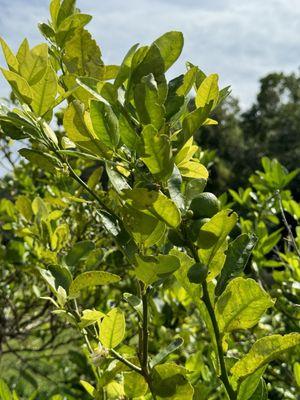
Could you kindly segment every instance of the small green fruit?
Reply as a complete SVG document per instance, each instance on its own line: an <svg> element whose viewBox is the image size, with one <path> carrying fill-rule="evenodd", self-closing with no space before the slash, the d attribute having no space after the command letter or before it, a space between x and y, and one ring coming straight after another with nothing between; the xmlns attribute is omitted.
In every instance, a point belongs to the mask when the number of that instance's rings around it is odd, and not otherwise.
<svg viewBox="0 0 300 400"><path fill-rule="evenodd" d="M187 275L189 280L191 283L200 284L205 280L207 276L208 270L207 266L201 263L194 263L190 268Z"/></svg>
<svg viewBox="0 0 300 400"><path fill-rule="evenodd" d="M211 219L207 218L201 218L203 219L191 220L188 226L188 236L190 240L194 242L197 241L199 233L200 230L203 225Z"/></svg>
<svg viewBox="0 0 300 400"><path fill-rule="evenodd" d="M216 196L212 193L208 192L203 192L197 197L193 199L191 203L190 208L193 212L194 218L196 219L204 217L209 217L209 218L216 214L220 209L220 203Z"/></svg>

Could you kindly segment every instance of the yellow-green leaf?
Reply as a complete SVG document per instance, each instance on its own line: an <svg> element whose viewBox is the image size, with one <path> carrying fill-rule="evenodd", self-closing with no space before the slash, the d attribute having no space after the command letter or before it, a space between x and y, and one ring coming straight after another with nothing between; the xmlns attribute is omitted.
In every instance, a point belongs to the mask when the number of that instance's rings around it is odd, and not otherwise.
<svg viewBox="0 0 300 400"><path fill-rule="evenodd" d="M15 94L20 100L22 102L29 104L32 102L33 96L32 90L26 80L19 75L15 73L12 71L1 68L1 70L5 78L9 83L13 90Z"/></svg>
<svg viewBox="0 0 300 400"><path fill-rule="evenodd" d="M71 284L69 289L69 293L70 297L78 297L82 289L84 289L100 285L106 285L120 281L120 276L104 271L87 271L77 276Z"/></svg>
<svg viewBox="0 0 300 400"><path fill-rule="evenodd" d="M20 52L18 52L18 58L23 61L19 61L20 63L20 74L30 85L34 85L43 77L46 72L48 64L48 48L46 44L40 44L30 50L29 51L28 41L23 42Z"/></svg>
<svg viewBox="0 0 300 400"><path fill-rule="evenodd" d="M231 210L223 210L216 214L206 223L200 229L198 238L199 256L203 263L208 266L209 272L208 280L211 280L220 273L225 261L225 252L227 249L227 236L236 224L238 215Z"/></svg>
<svg viewBox="0 0 300 400"><path fill-rule="evenodd" d="M117 346L121 343L125 335L125 320L123 312L118 308L114 308L105 316L101 323L100 328L100 334L99 338L103 346L109 349L115 348Z"/></svg>
<svg viewBox="0 0 300 400"><path fill-rule="evenodd" d="M211 74L203 80L197 91L195 100L197 108L206 107L204 106L212 102L213 103L213 107L215 107L218 101L219 94L218 81L218 75L216 74Z"/></svg>
<svg viewBox="0 0 300 400"><path fill-rule="evenodd" d="M227 286L225 290L220 297L219 297L215 307L217 320L218 320L220 331L225 333L240 329L248 329L256 325L263 314L269 307L273 306L274 302L267 292L255 281L252 279L246 279L242 277L239 277L232 280Z"/></svg>
<svg viewBox="0 0 300 400"><path fill-rule="evenodd" d="M175 31L171 31L164 34L154 41L154 42L158 47L164 62L165 68L166 72L175 62L179 57L182 51L184 43L183 33Z"/></svg>
<svg viewBox="0 0 300 400"><path fill-rule="evenodd" d="M231 368L231 372L234 376L236 380L237 379L245 377L253 373L262 367L278 357L283 353L295 347L296 346L300 345L300 333L291 333L284 335L272 335L264 337L256 341L251 348L250 351Z"/></svg>
<svg viewBox="0 0 300 400"><path fill-rule="evenodd" d="M124 373L124 388L125 394L129 399L134 398L142 396L144 396L147 391L148 387L147 383L144 378L143 376L138 373L133 371L134 372L128 372Z"/></svg>
<svg viewBox="0 0 300 400"><path fill-rule="evenodd" d="M37 83L32 86L32 88L34 95L32 103L32 107L35 112L38 116L42 116L48 112L46 111L51 111L53 104L54 104L57 93L58 86L57 82L57 78L56 74L53 69L49 66L44 76Z"/></svg>
<svg viewBox="0 0 300 400"><path fill-rule="evenodd" d="M142 135L144 143L144 156L141 158L146 165L151 173L158 178L162 179L166 179L170 177L172 173L174 165L173 157L172 156L170 140L168 136L163 134L159 134L156 130L153 125L147 125L143 130Z"/></svg>
<svg viewBox="0 0 300 400"><path fill-rule="evenodd" d="M104 144L110 148L116 148L119 142L119 125L118 120L111 107L100 101L96 100L90 100L90 115L94 131L97 136Z"/></svg>
<svg viewBox="0 0 300 400"><path fill-rule="evenodd" d="M133 207L143 211L147 211L149 212L158 219L163 221L171 227L176 228L180 224L181 220L181 216L179 211L177 207L174 202L167 197L163 193L156 191L151 191L145 188L135 188L131 190L124 190L124 194L125 193L129 202Z"/></svg>
<svg viewBox="0 0 300 400"><path fill-rule="evenodd" d="M0 37L0 41L4 56L7 64L10 70L16 73L18 73L19 67L19 63L16 57L8 45L4 40L4 39Z"/></svg>

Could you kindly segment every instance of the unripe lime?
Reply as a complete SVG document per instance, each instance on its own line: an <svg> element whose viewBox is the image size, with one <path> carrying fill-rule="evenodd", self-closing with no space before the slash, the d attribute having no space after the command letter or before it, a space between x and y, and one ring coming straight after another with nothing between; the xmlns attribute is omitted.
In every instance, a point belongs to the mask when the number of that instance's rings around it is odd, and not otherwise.
<svg viewBox="0 0 300 400"><path fill-rule="evenodd" d="M200 219L197 219L189 222L191 223L188 226L188 238L192 241L194 242L197 241L199 233L200 230L203 225L211 219L208 218L204 218Z"/></svg>
<svg viewBox="0 0 300 400"><path fill-rule="evenodd" d="M194 263L190 268L187 275L189 280L191 283L200 284L205 280L207 276L208 270L207 266L201 263Z"/></svg>
<svg viewBox="0 0 300 400"><path fill-rule="evenodd" d="M193 212L194 218L197 219L203 217L211 217L217 213L220 209L220 203L216 196L212 193L208 192L203 192L197 197L193 199L191 203L190 208Z"/></svg>

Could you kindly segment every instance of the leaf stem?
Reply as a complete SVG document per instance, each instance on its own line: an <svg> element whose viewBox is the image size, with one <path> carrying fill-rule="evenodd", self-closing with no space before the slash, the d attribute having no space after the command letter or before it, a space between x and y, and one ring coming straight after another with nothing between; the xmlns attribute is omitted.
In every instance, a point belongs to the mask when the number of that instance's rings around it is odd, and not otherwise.
<svg viewBox="0 0 300 400"><path fill-rule="evenodd" d="M290 226L287 221L283 207L281 195L279 191L279 189L276 193L278 199L280 211L281 213L283 222L287 230L294 248L299 258L300 258L300 249L299 249L292 231Z"/></svg>
<svg viewBox="0 0 300 400"><path fill-rule="evenodd" d="M203 302L207 310L213 327L215 339L217 347L217 354L220 366L221 371L220 378L230 399L231 400L236 400L237 396L230 383L229 380L226 368L223 349L222 344L222 339L218 324L210 297L206 280L202 284L202 288L203 292L202 297ZM191 241L188 241L188 245L196 262L200 262L199 257L194 245Z"/></svg>
<svg viewBox="0 0 300 400"><path fill-rule="evenodd" d="M114 357L123 363L131 369L136 372L140 374L142 374L142 369L137 366L136 365L132 363L117 352L113 349L110 349L111 353L115 356Z"/></svg>

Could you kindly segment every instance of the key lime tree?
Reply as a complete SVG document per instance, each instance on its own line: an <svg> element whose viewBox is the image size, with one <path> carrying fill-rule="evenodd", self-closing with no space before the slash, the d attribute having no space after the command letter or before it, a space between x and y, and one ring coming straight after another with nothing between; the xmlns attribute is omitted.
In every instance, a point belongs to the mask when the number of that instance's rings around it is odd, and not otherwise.
<svg viewBox="0 0 300 400"><path fill-rule="evenodd" d="M261 335L244 356L239 350L238 343L240 331L245 336L274 305L274 300L255 279L245 277L243 270L256 244L256 237L246 233L230 239L239 217L230 209L223 208L215 195L204 191L209 172L199 160L199 150L192 139L194 134L202 125L217 124L208 116L229 93L229 88L219 89L217 73L206 76L197 66L187 62L187 72L167 82L166 73L179 57L183 47L183 34L173 31L162 35L149 46L134 45L127 53L120 65L104 65L99 47L85 27L92 17L77 10L74 0L51 0L49 21L38 26L48 43L31 48L25 39L15 55L2 38L1 43L7 66L2 72L18 102L16 108L1 107L0 121L3 134L26 143L19 153L51 176L60 175L75 180L78 191L93 210L95 221L99 221L126 260L126 266L113 273L106 268L88 269L77 275L74 265L90 250L84 241L68 250L64 248L64 238L70 233L66 224L60 225L41 199L22 205L34 215L31 228L22 231L29 244L37 243L42 239L51 263L46 261L39 272L49 286L55 312L75 326L82 334L94 373L93 382L80 381L84 388L94 399L204 399L214 395L232 400L267 399L267 389L263 376L268 363L300 344L300 333ZM191 326L183 336L170 337L168 345L154 352L152 341L160 340L150 334L152 325L167 297L169 302L182 303L187 314L192 310L197 310L197 329ZM193 358L193 350L200 347L203 331L209 335L209 342L203 340L209 373L216 377L214 390L208 394L199 378L203 357ZM122 299L118 295L101 309L85 309L84 300L98 286L115 294L116 286L122 291ZM54 132L51 122L57 106L63 107L63 128ZM94 171L87 181L81 174L80 166L89 165ZM191 93L195 95L195 108L191 111L189 103ZM130 281L131 293L123 290Z"/></svg>

